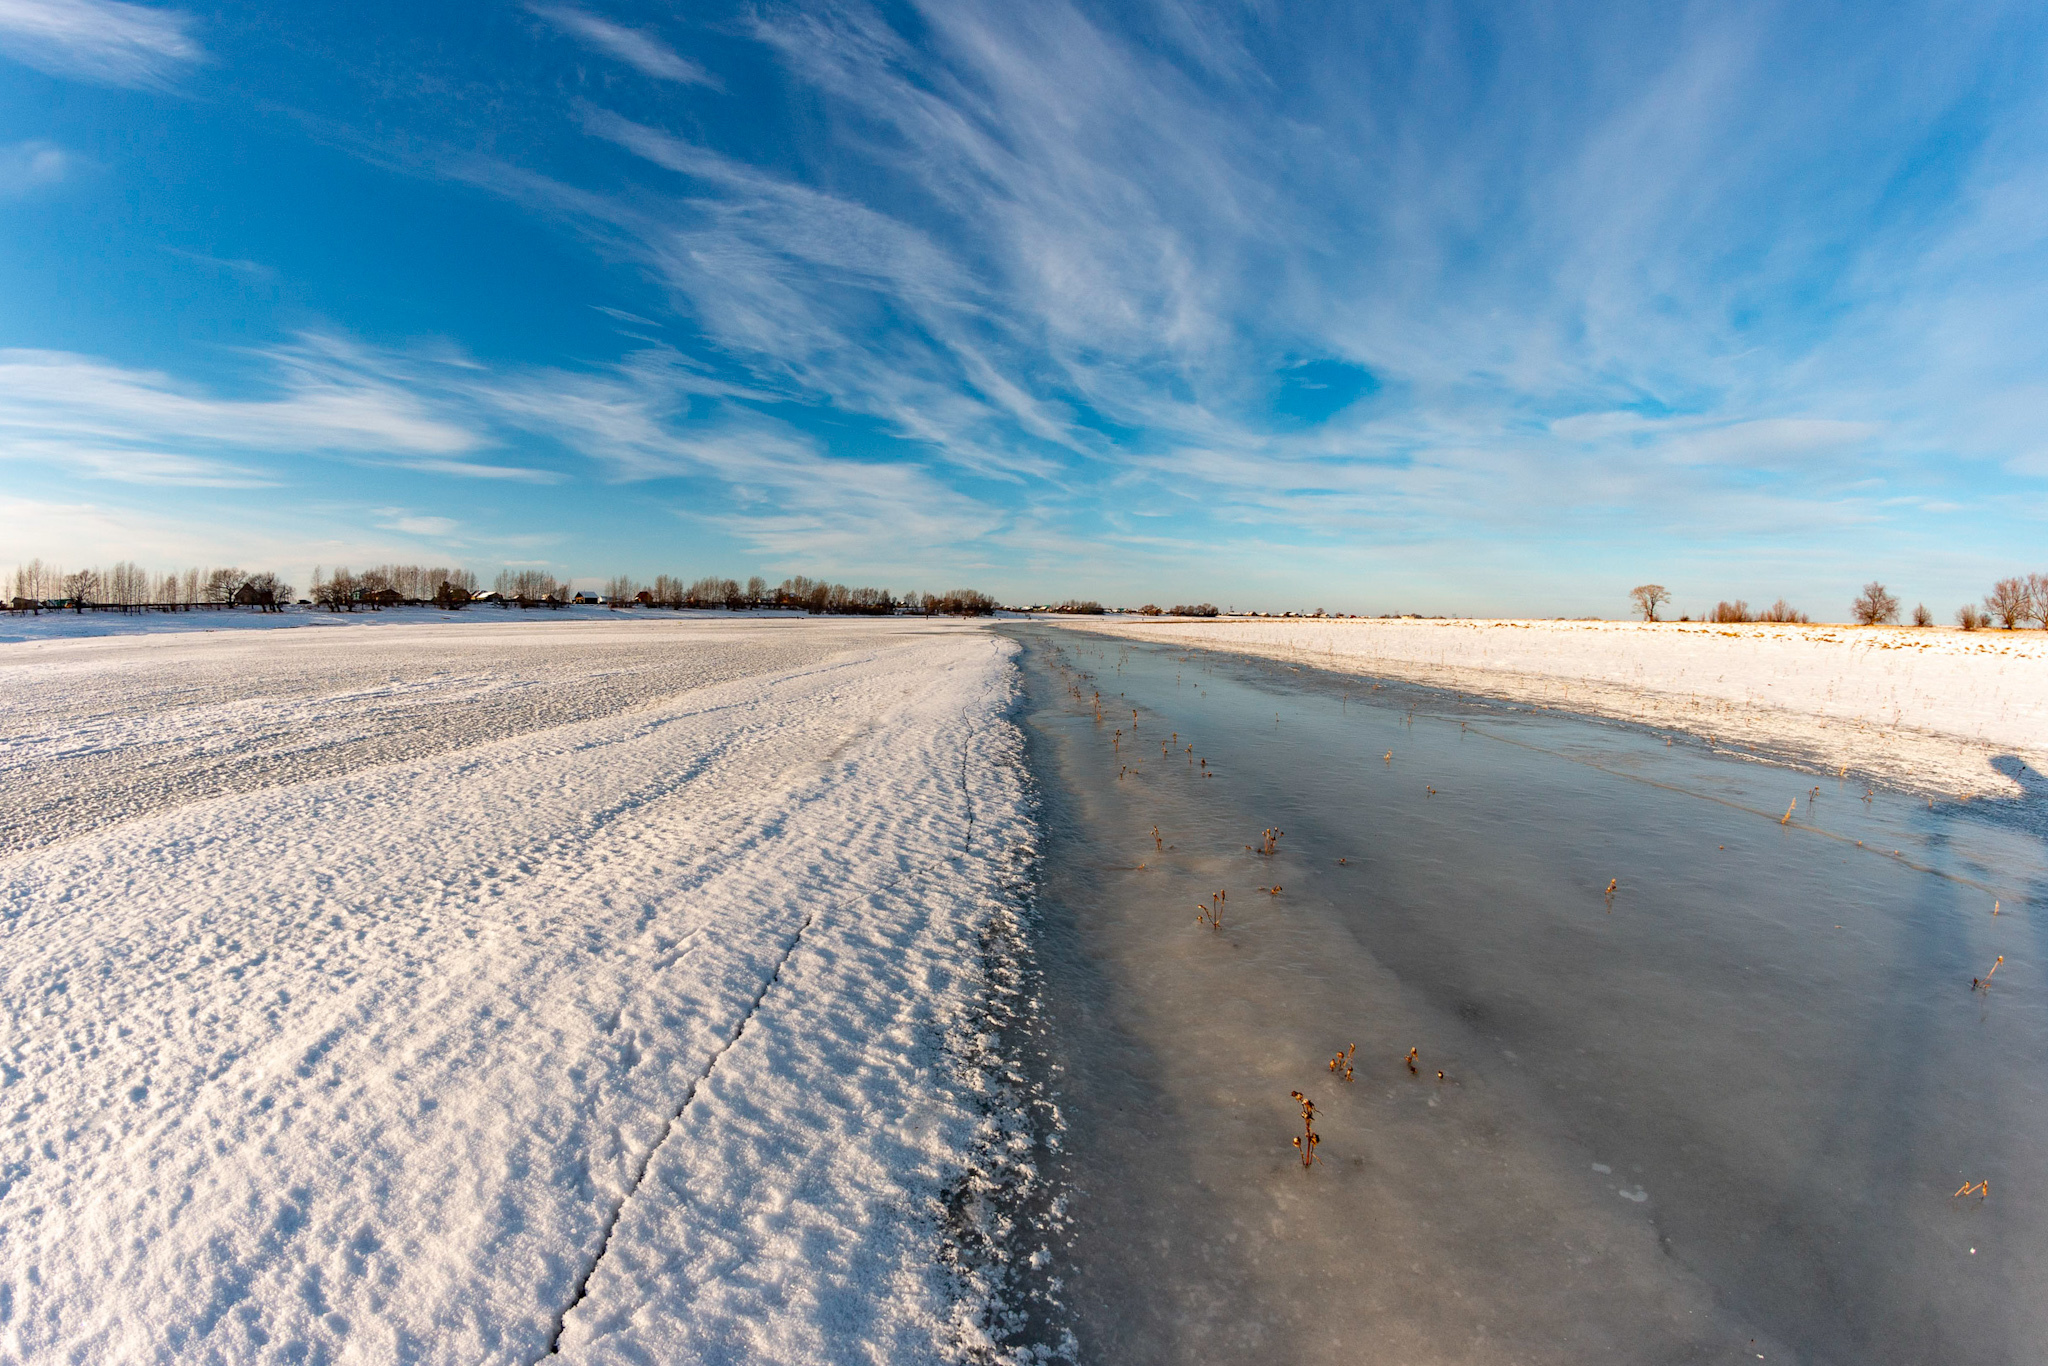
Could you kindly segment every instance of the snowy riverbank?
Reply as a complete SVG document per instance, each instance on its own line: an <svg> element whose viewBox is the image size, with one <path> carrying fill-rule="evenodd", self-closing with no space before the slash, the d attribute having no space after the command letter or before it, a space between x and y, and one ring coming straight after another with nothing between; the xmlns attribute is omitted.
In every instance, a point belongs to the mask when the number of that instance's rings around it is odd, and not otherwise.
<svg viewBox="0 0 2048 1366"><path fill-rule="evenodd" d="M0 1044L10 1119L0 1168L0 1360L535 1362L557 1344L565 1360L935 1361L973 1349L995 1292L984 1245L947 1248L946 1209L974 1210L962 1192L1000 1182L1014 1106L975 1022L993 942L1034 839L1009 708L1013 646L982 631L882 622L536 622L489 622L156 634L0 648Z"/></svg>
<svg viewBox="0 0 2048 1366"><path fill-rule="evenodd" d="M2020 787L1993 762L2017 759L2037 771L2048 770L2048 632L1965 632L1943 629L1745 624L1350 619L1189 621L1110 618L1061 622L1099 633L1225 650L1687 731L1715 742L1827 768L1847 767L1911 790L1957 795L2016 794Z"/></svg>

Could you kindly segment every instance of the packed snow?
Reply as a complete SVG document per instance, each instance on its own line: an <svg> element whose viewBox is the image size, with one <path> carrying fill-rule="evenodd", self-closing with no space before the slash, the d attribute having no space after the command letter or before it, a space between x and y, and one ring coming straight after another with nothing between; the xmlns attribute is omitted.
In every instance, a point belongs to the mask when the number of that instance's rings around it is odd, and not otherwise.
<svg viewBox="0 0 2048 1366"><path fill-rule="evenodd" d="M1116 617L1066 622L1102 633L1237 652L1686 731L1722 744L1833 769L1845 767L1905 788L1962 796L2019 794L2011 762L2048 772L2048 632L1959 631L1933 628L1519 620L1314 619L1196 620Z"/></svg>
<svg viewBox="0 0 2048 1366"><path fill-rule="evenodd" d="M322 629L148 633L0 647L0 1109L0 1361L331 1361L922 1361L987 1355L1000 1337L1008 1215L977 1202L1030 1184L1024 1093L987 1027L992 974L1017 991L1009 950L1034 836L1011 707L1013 646L975 629L899 622L683 622L633 618L322 622Z"/></svg>

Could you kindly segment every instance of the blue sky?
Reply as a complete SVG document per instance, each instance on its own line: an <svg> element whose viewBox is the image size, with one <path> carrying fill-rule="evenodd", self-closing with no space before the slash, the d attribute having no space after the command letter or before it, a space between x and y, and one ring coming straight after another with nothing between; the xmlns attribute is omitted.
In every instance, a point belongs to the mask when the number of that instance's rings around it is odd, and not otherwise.
<svg viewBox="0 0 2048 1366"><path fill-rule="evenodd" d="M1014 599L1192 600L1329 610L1622 615L1633 583L1666 582L1684 611L1737 595L1837 619L1870 576L1946 615L2004 573L2048 569L2048 22L2041 6L1491 5L744 5L564 4L136 5L104 0L0 1L0 557L277 567L401 560L604 575L802 573L903 588L975 584Z"/></svg>

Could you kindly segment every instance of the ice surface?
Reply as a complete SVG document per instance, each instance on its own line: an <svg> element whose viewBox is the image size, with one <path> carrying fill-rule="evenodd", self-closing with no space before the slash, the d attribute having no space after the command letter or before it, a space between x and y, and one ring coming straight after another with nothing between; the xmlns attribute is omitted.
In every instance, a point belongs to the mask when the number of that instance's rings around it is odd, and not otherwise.
<svg viewBox="0 0 2048 1366"><path fill-rule="evenodd" d="M971 1351L987 1314L939 1259L944 1199L1002 1100L948 1048L986 984L985 935L1033 838L1009 706L1012 646L983 632L885 623L567 621L513 617L495 623L373 624L51 642L0 651L0 755L6 794L0 906L0 1361L535 1361L557 1343L566 1360L916 1361Z"/></svg>
<svg viewBox="0 0 2048 1366"><path fill-rule="evenodd" d="M2048 772L2048 632L1963 632L1944 629L1564 621L1274 620L1199 622L1109 618L1080 625L1107 633L1219 649L1689 731L1732 747L1750 746L1832 769L1843 765L1909 789L1951 795L2020 793L2011 760Z"/></svg>
<svg viewBox="0 0 2048 1366"><path fill-rule="evenodd" d="M2048 1155L2048 1011L2042 1007L2041 906L2048 901L2048 793L2038 778L2014 801L1932 802L1746 762L1627 727L1499 707L1262 661L1051 630L1026 635L1032 754L1044 782L1046 965L1074 1226L1055 1263L1086 1359L1119 1362L2019 1362L2048 1337L2048 1211L2035 1192ZM1289 1139L1302 1131L1292 1089L1317 1103L1318 1165L1304 1171ZM1229 892L1221 932L1195 919L1216 890ZM1355 1043L1355 1080L1344 1082L1327 1063ZM1249 849L1272 827L1285 831L1271 857ZM1990 1181L1989 1197L1954 1197L1964 1181ZM2003 954L1991 991L1971 986Z"/></svg>

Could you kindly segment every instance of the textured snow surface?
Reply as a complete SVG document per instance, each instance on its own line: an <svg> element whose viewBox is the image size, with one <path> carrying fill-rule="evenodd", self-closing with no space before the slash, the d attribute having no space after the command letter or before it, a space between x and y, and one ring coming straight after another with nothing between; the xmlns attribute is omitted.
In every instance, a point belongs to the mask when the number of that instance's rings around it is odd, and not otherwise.
<svg viewBox="0 0 2048 1366"><path fill-rule="evenodd" d="M256 631L305 628L348 629L418 625L422 623L494 627L517 623L578 621L582 622L663 621L692 620L730 622L734 617L723 609L632 609L622 612L598 606L523 609L491 603L477 603L455 612L428 607L406 607L345 613L295 606L273 613L250 608L215 609L204 608L182 611L73 611L55 608L37 613L0 612L0 645L123 635ZM766 609L745 614L750 621L802 618L805 613Z"/></svg>
<svg viewBox="0 0 2048 1366"><path fill-rule="evenodd" d="M2048 631L1972 632L1925 628L1562 621L1392 620L1388 619L1165 621L1113 618L1060 623L1112 634L1221 649L1668 727L1826 767L1845 766L1909 788L1961 795L2020 793L2009 771L2011 759L2048 772Z"/></svg>
<svg viewBox="0 0 2048 1366"><path fill-rule="evenodd" d="M512 621L120 636L0 648L0 1322L0 1361L535 1361L550 1352L585 1361L917 1361L972 1351L985 1315L941 1259L943 1202L999 1105L948 1045L985 985L985 935L1029 855L1032 830L1010 706L1013 646L982 631L884 623Z"/></svg>

